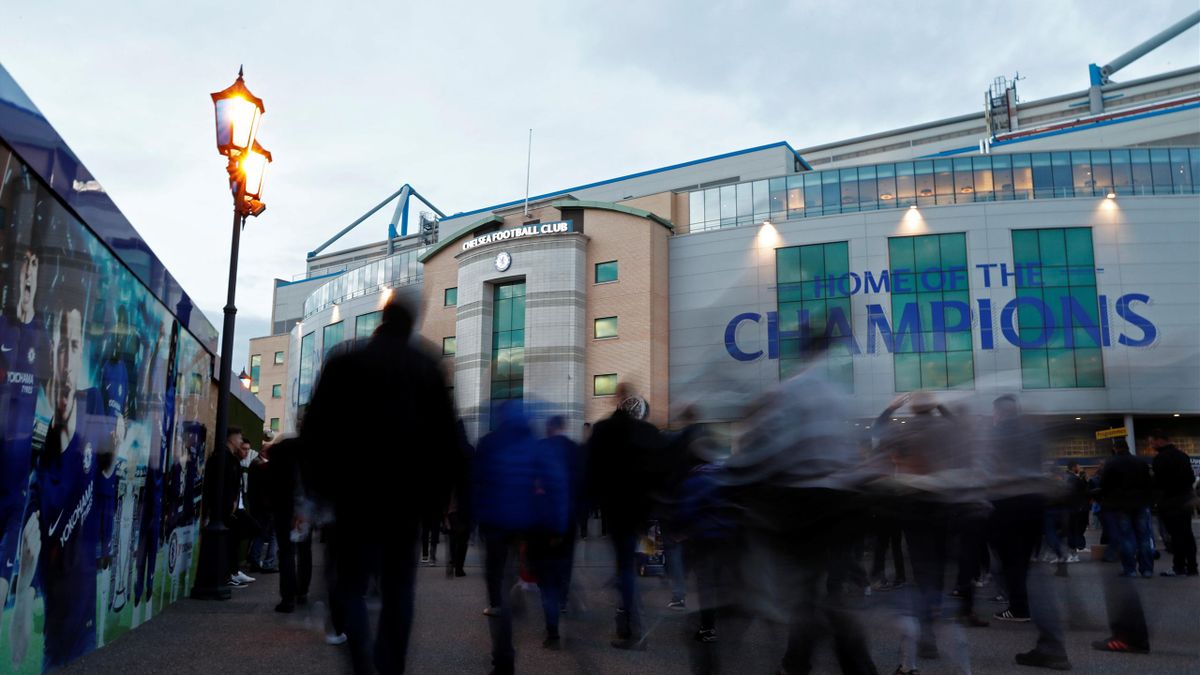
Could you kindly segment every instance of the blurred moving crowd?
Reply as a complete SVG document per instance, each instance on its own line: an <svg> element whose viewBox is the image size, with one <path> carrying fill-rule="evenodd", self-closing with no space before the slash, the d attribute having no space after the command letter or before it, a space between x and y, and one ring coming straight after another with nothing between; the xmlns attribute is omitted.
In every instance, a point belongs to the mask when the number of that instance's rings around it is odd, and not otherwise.
<svg viewBox="0 0 1200 675"><path fill-rule="evenodd" d="M583 444L571 440L564 418L534 404L510 400L493 412L492 430L471 447L435 360L410 344L413 314L394 302L368 345L336 355L325 365L298 437L274 441L257 455L230 429L223 510L234 531L250 540L247 572L280 572L280 613L309 601L313 531L325 545L331 645L346 642L355 672L402 673L412 626L417 562L436 565L439 531L449 532L447 576L461 577L475 531L483 554L493 674L515 673L517 660L513 639L513 592L536 584L544 616L544 649L561 649L560 620L584 593L572 576L576 545L597 509L614 551L615 649L642 650L650 644L638 576L661 562L672 591L670 609L685 610L689 576L698 592L691 662L694 672L738 671L721 660L720 644L737 640L751 620L771 622L788 638L779 673L811 673L817 648L828 642L843 673L876 673L861 598L893 591L900 637L894 674L916 675L922 662L947 655L959 673L971 673L969 629L985 628L992 621L1033 623L1037 641L1014 659L1021 666L1071 670L1059 588L1053 582L1087 549L1087 530L1102 532L1089 551L1120 563L1121 573L1104 573L1110 635L1090 645L1106 652L1148 653L1151 645L1136 581L1155 574L1155 524L1173 565L1160 573L1193 584L1198 571L1192 521L1196 508L1196 480L1189 458L1157 430L1152 434L1153 462L1131 454L1121 438L1114 442L1111 457L1089 477L1074 463L1057 468L1047 456L1043 435L1010 394L993 400L990 420L956 413L927 391L901 395L870 425L854 424L845 395L815 368L804 370L750 403L730 442L718 443L686 408L679 431L666 434L620 406L633 392L620 384L613 414L582 431ZM236 552L229 557L229 586L252 583ZM369 586L382 596L374 640L365 599ZM1004 608L987 617L976 609L981 592Z"/></svg>

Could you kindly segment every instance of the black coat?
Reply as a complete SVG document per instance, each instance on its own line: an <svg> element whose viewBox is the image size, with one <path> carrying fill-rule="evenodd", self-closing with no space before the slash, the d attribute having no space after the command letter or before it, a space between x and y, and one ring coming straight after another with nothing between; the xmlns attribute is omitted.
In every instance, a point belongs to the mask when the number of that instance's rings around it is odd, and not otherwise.
<svg viewBox="0 0 1200 675"><path fill-rule="evenodd" d="M1150 506L1152 502L1152 494L1153 486L1149 464L1140 458L1125 452L1111 457L1106 463L1101 476L1100 489L1100 500L1103 508L1111 510L1131 510Z"/></svg>
<svg viewBox="0 0 1200 675"><path fill-rule="evenodd" d="M203 503L206 510L206 518L211 519L216 515L210 505L216 504L216 489L219 480L222 485L222 506L218 516L227 526L231 524L241 486L241 466L238 458L232 454L225 445L218 446L206 462L203 486ZM218 464L217 453L222 453L223 460L222 473L218 475Z"/></svg>
<svg viewBox="0 0 1200 675"><path fill-rule="evenodd" d="M1194 496L1193 489L1195 474L1192 468L1190 458L1171 443L1159 449L1157 455L1152 462L1154 485L1158 498L1159 507L1177 508L1186 506Z"/></svg>
<svg viewBox="0 0 1200 675"><path fill-rule="evenodd" d="M444 510L449 498L454 458L460 452L455 415L449 393L436 360L410 346L407 336L393 334L383 323L365 347L333 356L324 366L301 425L303 445L302 474L307 489L333 505L340 532L377 537L382 529L415 524L423 514Z"/></svg>
<svg viewBox="0 0 1200 675"><path fill-rule="evenodd" d="M652 425L644 421L635 419L622 409L618 409L608 418L595 424L586 451L588 466L586 476L592 501L603 509L605 520L618 527L639 527L648 518L652 504L651 494L661 487L663 480L662 471L665 442L661 433Z"/></svg>

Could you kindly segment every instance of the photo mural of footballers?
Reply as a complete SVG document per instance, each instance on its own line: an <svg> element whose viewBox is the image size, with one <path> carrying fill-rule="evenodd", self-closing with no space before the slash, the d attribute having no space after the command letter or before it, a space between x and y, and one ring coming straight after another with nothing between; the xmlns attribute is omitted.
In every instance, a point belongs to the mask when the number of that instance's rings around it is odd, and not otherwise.
<svg viewBox="0 0 1200 675"><path fill-rule="evenodd" d="M189 586L200 470L210 422L211 355L116 257L4 146L0 144L0 424L0 672L39 672L69 662L147 620Z"/></svg>

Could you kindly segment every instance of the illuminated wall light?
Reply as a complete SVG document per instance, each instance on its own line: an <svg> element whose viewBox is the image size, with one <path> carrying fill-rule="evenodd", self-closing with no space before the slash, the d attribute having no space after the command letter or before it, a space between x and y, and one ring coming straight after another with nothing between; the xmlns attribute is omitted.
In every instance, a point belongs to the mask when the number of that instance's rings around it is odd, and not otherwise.
<svg viewBox="0 0 1200 675"><path fill-rule="evenodd" d="M1173 417L1180 417L1180 413L1175 413L1174 412Z"/></svg>
<svg viewBox="0 0 1200 675"><path fill-rule="evenodd" d="M764 252L769 251L773 251L778 245L781 239L777 230L770 221L763 221L756 236L756 245L759 250Z"/></svg>
<svg viewBox="0 0 1200 675"><path fill-rule="evenodd" d="M1106 198L1111 200L1115 200L1116 198L1116 193L1112 191L1110 191L1106 194Z"/></svg>

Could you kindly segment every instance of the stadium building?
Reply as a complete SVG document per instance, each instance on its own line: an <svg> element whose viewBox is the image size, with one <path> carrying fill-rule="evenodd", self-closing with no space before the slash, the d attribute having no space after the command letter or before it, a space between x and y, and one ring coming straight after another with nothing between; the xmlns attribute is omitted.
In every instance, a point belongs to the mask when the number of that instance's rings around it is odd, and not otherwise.
<svg viewBox="0 0 1200 675"><path fill-rule="evenodd" d="M704 422L719 426L735 421L743 404L812 360L851 392L864 426L900 392L931 389L963 409L983 412L999 393L1019 393L1026 410L1064 421L1057 443L1062 455L1096 455L1096 431L1108 430L1140 447L1151 425L1170 429L1180 447L1196 455L1200 424L1200 66L1117 84L1097 74L1090 89L1032 102L1018 101L1015 84L999 79L986 94L983 111L809 148L779 142L609 179L471 211L422 214L416 233L407 233L409 185L370 212L395 204L388 239L348 250L310 253L307 276L277 287L276 310L281 292L305 296L276 326L291 324L285 429L295 428L326 353L339 342L369 336L387 299L400 292L420 299L422 338L442 353L457 403L472 438L487 431L495 405L510 399L536 399L560 406L577 428L610 412L616 381L628 381L639 395L628 403L658 425L671 426L682 407L694 404ZM811 336L829 345L819 356L801 348Z"/></svg>

